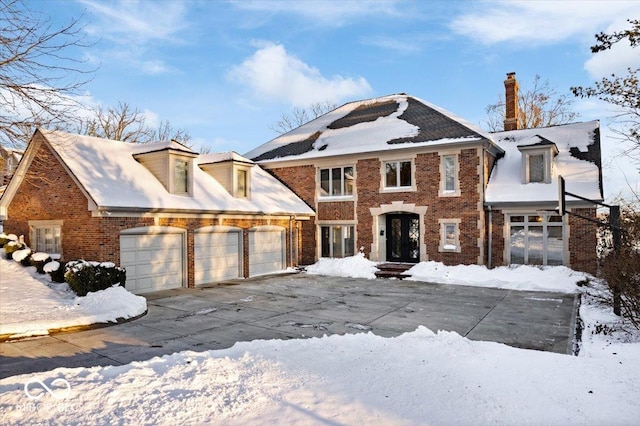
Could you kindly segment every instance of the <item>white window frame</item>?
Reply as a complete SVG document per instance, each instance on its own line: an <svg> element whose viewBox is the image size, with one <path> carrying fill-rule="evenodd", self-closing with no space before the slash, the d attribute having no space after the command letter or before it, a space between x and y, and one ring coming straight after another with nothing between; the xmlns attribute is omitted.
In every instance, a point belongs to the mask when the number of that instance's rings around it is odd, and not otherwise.
<svg viewBox="0 0 640 426"><path fill-rule="evenodd" d="M562 265L568 265L568 249L567 251L568 237L567 233L568 227L563 217L560 221L549 222L549 217L560 217L558 214L542 212L528 211L526 212L514 212L505 214L505 237L506 263L511 265L511 226L522 226L525 232L524 238L523 257L523 264L530 264L528 259L529 255L529 226L541 226L543 230L543 261L542 265L548 265L548 240L549 236L548 227L561 228L563 238L562 259ZM529 220L529 216L538 216L543 219L539 222L533 222ZM512 222L511 219L522 215L525 219L521 222Z"/></svg>
<svg viewBox="0 0 640 426"><path fill-rule="evenodd" d="M415 161L411 158L401 158L403 159L383 160L381 163L381 184L382 192L397 192L414 191L416 190L415 177ZM401 163L409 163L411 168L410 173L410 185L400 185L400 167ZM387 186L387 177L386 170L388 164L396 164L396 179L397 185L393 186Z"/></svg>
<svg viewBox="0 0 640 426"><path fill-rule="evenodd" d="M32 220L28 221L29 231L29 240L32 251L37 252L44 252L50 254L56 254L62 256L62 230L63 220ZM48 250L47 247L42 247L37 237L38 230L44 230L45 232L49 229L53 230L54 240L52 250ZM56 234L58 239L57 243L55 242ZM44 243L46 244L46 239Z"/></svg>
<svg viewBox="0 0 640 426"><path fill-rule="evenodd" d="M348 165L325 167L317 167L317 189L318 199L327 200L348 200L353 199L356 191L356 170L355 165ZM334 169L341 169L340 177L341 176L340 182L341 190L339 195L332 195L333 189L333 182L332 175ZM345 194L346 187L345 174L345 168L351 168L353 176L351 194ZM329 189L328 194L323 194L322 183L322 170L328 170L329 176Z"/></svg>
<svg viewBox="0 0 640 426"><path fill-rule="evenodd" d="M459 162L459 153L445 152L440 154L440 176L439 197L456 197L461 196L459 176L460 174L459 169L460 167ZM452 158L454 163L453 168L453 173L454 189L447 189L447 185L446 162L448 158Z"/></svg>
<svg viewBox="0 0 640 426"><path fill-rule="evenodd" d="M460 235L460 230L461 218L447 218L445 219L439 219L440 235L439 252L446 252L459 253L461 252ZM453 226L454 228L454 240L452 245L448 240L447 235L447 228Z"/></svg>
<svg viewBox="0 0 640 426"><path fill-rule="evenodd" d="M543 183L547 184L551 183L551 178L553 169L552 166L552 147L537 148L533 149L525 147L519 147L522 154L522 180L524 184L533 183ZM542 182L532 182L530 179L530 157L539 155L543 156L544 177Z"/></svg>
<svg viewBox="0 0 640 426"><path fill-rule="evenodd" d="M242 166L235 165L233 169L233 179L234 197L241 198L250 199L251 190L251 168ZM240 175L243 171L245 175L245 182L244 195L242 192L240 186Z"/></svg>
<svg viewBox="0 0 640 426"><path fill-rule="evenodd" d="M325 257L323 254L322 246L323 242L323 236L322 227L329 227L329 258L343 258L347 256L352 256L357 253L356 246L356 228L355 223L335 222L324 222L318 225L318 250L319 258ZM344 228L352 228L353 242L353 254L346 254L344 240ZM334 251L334 230L337 226L343 229L341 230L342 238L342 242L341 247L342 251L337 257Z"/></svg>

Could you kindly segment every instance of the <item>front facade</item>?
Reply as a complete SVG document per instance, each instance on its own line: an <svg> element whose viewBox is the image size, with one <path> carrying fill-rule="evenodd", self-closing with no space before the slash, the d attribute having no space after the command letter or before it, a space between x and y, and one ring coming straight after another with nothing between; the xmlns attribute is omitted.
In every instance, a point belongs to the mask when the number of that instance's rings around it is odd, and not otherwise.
<svg viewBox="0 0 640 426"><path fill-rule="evenodd" d="M557 176L563 172L576 190L593 199L602 199L600 179L598 122L556 128L488 134L443 110L416 98L402 94L347 104L246 154L293 190L316 211L316 217L303 224L303 263L312 263L321 257L344 257L361 251L373 261L414 263L429 260L450 264L476 264L492 266L515 264L564 265L595 273L595 225L573 216L561 217L552 210L558 206ZM569 207L585 216L595 218L595 205L572 200ZM593 155L588 159L573 152L589 145ZM539 134L543 134L554 140L541 140Z"/></svg>
<svg viewBox="0 0 640 426"><path fill-rule="evenodd" d="M58 254L65 260L81 259L111 261L127 269L127 288L136 293L199 285L281 271L298 263L301 223L313 216L313 211L290 191L250 161L234 153L199 155L176 142L136 145L56 132L37 131L26 150L25 157L0 201L0 211L6 231L21 235L32 250Z"/></svg>

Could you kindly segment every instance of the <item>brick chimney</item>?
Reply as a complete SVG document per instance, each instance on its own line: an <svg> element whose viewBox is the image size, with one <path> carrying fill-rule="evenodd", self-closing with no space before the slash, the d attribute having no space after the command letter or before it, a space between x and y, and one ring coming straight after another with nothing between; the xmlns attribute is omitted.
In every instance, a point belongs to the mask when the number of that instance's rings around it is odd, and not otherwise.
<svg viewBox="0 0 640 426"><path fill-rule="evenodd" d="M507 73L507 78L504 82L505 90L505 111L504 130L506 131L518 129L518 117L519 113L518 102L518 84L514 72Z"/></svg>

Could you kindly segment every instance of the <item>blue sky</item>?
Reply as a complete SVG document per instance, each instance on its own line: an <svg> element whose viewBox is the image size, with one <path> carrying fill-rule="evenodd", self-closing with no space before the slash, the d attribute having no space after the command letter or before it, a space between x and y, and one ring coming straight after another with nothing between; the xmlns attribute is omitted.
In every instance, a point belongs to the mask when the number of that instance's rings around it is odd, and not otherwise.
<svg viewBox="0 0 640 426"><path fill-rule="evenodd" d="M149 124L168 119L174 127L187 129L196 145L207 146L216 151L246 152L278 135L269 127L293 107L305 107L313 102L326 100L340 104L353 100L404 92L438 105L480 126L486 121L485 107L503 97L505 72L515 71L522 89L529 87L537 73L560 93L567 93L572 85L590 85L595 79L640 64L640 49L618 46L609 52L592 55L589 49L597 32L627 29L626 19L640 17L640 1L510 1L506 2L460 1L147 1L49 0L29 2L31 8L50 15L55 27L79 16L87 36L94 44L77 55L98 68L92 81L86 87L86 104L110 106L124 101L145 112ZM602 119L607 197L626 187L624 176L638 189L638 168L615 156L619 144L607 136L608 117L612 114L611 107L591 100L576 100L572 108L580 114L580 121Z"/></svg>

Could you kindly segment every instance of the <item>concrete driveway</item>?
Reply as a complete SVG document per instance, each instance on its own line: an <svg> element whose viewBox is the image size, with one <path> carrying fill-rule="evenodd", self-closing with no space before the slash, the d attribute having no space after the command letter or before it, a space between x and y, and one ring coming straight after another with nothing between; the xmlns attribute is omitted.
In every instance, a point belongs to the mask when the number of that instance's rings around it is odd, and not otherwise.
<svg viewBox="0 0 640 426"><path fill-rule="evenodd" d="M119 365L185 350L203 351L231 347L235 342L259 339L289 339L371 331L377 335L389 337L413 330L420 325L436 330L454 331L473 340L495 341L522 348L535 349L568 354L572 353L576 318L577 295L559 293L529 292L382 279L372 280L311 276L304 274L289 274L255 278L206 288L171 290L148 295L148 315L131 322L92 330L0 343L0 378L64 367Z"/></svg>

